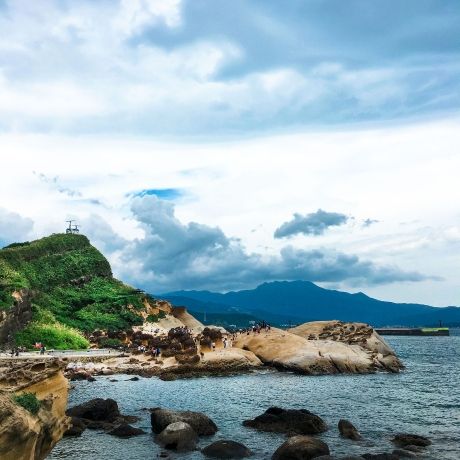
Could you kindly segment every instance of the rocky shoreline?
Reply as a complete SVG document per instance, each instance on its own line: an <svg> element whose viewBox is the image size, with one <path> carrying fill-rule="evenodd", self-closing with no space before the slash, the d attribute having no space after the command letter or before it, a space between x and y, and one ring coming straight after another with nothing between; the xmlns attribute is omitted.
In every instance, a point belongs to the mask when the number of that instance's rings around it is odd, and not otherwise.
<svg viewBox="0 0 460 460"><path fill-rule="evenodd" d="M147 334L140 335L135 344L147 350L140 353L135 347L132 353L117 357L102 360L98 358L95 362L72 362L67 366L66 375L70 380L91 379L99 375L130 374L145 377L158 377L164 380L173 380L179 378L192 378L201 376L228 375L255 370L264 366L283 371L289 371L307 375L350 374L367 374L382 371L395 373L403 369L403 365L389 346L370 326L359 323L344 323L338 321L310 322L288 331L274 328L266 329L254 333L248 331L231 335L231 340L220 330L206 329L195 335L186 328L172 328L167 335L152 337ZM154 350L161 349L160 357Z"/></svg>
<svg viewBox="0 0 460 460"><path fill-rule="evenodd" d="M357 456L333 457L327 443L316 436L331 429L321 417L304 409L285 409L277 407L271 407L254 419L242 421L242 426L259 431L282 433L288 438L276 450L271 457L272 460L306 460L310 459L327 460L397 460L403 458L414 458L424 454L427 447L431 445L431 441L427 438L419 435L407 433L396 433L392 439L394 448L391 452L377 453L367 453ZM230 439L220 439L213 442L207 441L208 437L215 435L220 430L212 419L203 413L190 411L175 411L163 408L144 409L150 411L150 421L153 441L163 449L159 454L159 458L172 458L171 454L200 451L204 457L222 459L240 459L252 456L256 454L243 444ZM69 409L66 414L72 417L72 427L66 432L65 436L80 436L84 430L104 430L107 434L123 438L145 435L145 431L132 426L127 422L136 422L136 417L122 416L114 400L97 398ZM362 436L350 421L341 419L337 427L337 436L353 441L362 441Z"/></svg>

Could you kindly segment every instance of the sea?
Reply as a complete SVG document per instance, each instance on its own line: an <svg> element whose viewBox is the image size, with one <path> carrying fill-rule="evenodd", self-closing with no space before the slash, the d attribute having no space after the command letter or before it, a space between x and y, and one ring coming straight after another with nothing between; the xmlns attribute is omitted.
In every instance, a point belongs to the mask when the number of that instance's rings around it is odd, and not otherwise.
<svg viewBox="0 0 460 460"><path fill-rule="evenodd" d="M220 429L215 436L199 439L201 448L218 439L229 439L243 443L253 451L253 459L270 459L273 453L285 440L285 435L259 432L241 425L244 420L253 418L272 406L285 408L306 409L321 416L329 426L329 430L318 437L327 443L334 458L349 455L390 452L394 449L390 439L398 432L413 433L429 437L433 444L418 458L442 460L460 460L460 330L451 330L450 337L385 337L386 341L391 345L405 365L405 370L397 374L380 373L369 375L305 376L265 369L254 373L225 377L206 377L186 380L162 381L156 378L142 378L135 382L127 380L132 376L124 375L100 377L94 382L72 382L69 407L94 398L114 398L123 414L139 416L141 420L135 425L145 430L147 434L128 439L120 439L98 431L86 430L80 438L62 438L47 458L51 460L65 459L106 460L142 460L159 458L162 449L154 442L147 408L160 407L176 410L189 410L203 412L212 418ZM363 441L344 440L338 435L337 422L343 418L350 420L363 435ZM181 460L204 459L199 450L189 453L172 453L171 458ZM119 382L111 382L115 377Z"/></svg>

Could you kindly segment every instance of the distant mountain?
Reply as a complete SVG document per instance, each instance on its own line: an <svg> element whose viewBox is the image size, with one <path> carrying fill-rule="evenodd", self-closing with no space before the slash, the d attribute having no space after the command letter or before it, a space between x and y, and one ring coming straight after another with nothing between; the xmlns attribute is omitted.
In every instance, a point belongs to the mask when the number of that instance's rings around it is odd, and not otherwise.
<svg viewBox="0 0 460 460"><path fill-rule="evenodd" d="M322 288L309 281L278 281L262 284L251 290L232 291L224 294L207 291L178 291L160 295L176 305L183 305L195 312L204 313L247 314L276 324L335 319L340 320L365 322L375 326L438 326L440 321L447 326L460 326L460 307L441 308L420 304L398 303L377 300L360 292L354 294Z"/></svg>

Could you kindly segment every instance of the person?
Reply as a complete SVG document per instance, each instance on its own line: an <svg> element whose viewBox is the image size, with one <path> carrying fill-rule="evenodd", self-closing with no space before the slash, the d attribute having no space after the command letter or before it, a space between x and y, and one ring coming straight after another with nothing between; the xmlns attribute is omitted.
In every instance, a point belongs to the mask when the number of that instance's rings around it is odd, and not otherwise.
<svg viewBox="0 0 460 460"><path fill-rule="evenodd" d="M156 349L156 357L160 357L161 353L161 350L158 346Z"/></svg>
<svg viewBox="0 0 460 460"><path fill-rule="evenodd" d="M224 348L227 348L227 338L224 338L223 342Z"/></svg>
<svg viewBox="0 0 460 460"><path fill-rule="evenodd" d="M211 347L212 345L212 350L215 351L216 347L216 346L215 342L212 342Z"/></svg>

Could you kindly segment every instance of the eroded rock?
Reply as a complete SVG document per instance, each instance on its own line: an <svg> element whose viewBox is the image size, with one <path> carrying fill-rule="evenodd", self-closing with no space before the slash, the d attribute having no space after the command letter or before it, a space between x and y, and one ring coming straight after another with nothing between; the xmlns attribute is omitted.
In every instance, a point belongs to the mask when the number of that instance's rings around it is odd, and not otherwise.
<svg viewBox="0 0 460 460"><path fill-rule="evenodd" d="M358 440L363 439L361 435L354 425L349 421L344 419L341 419L338 423L338 428L341 436L348 439L354 440Z"/></svg>

